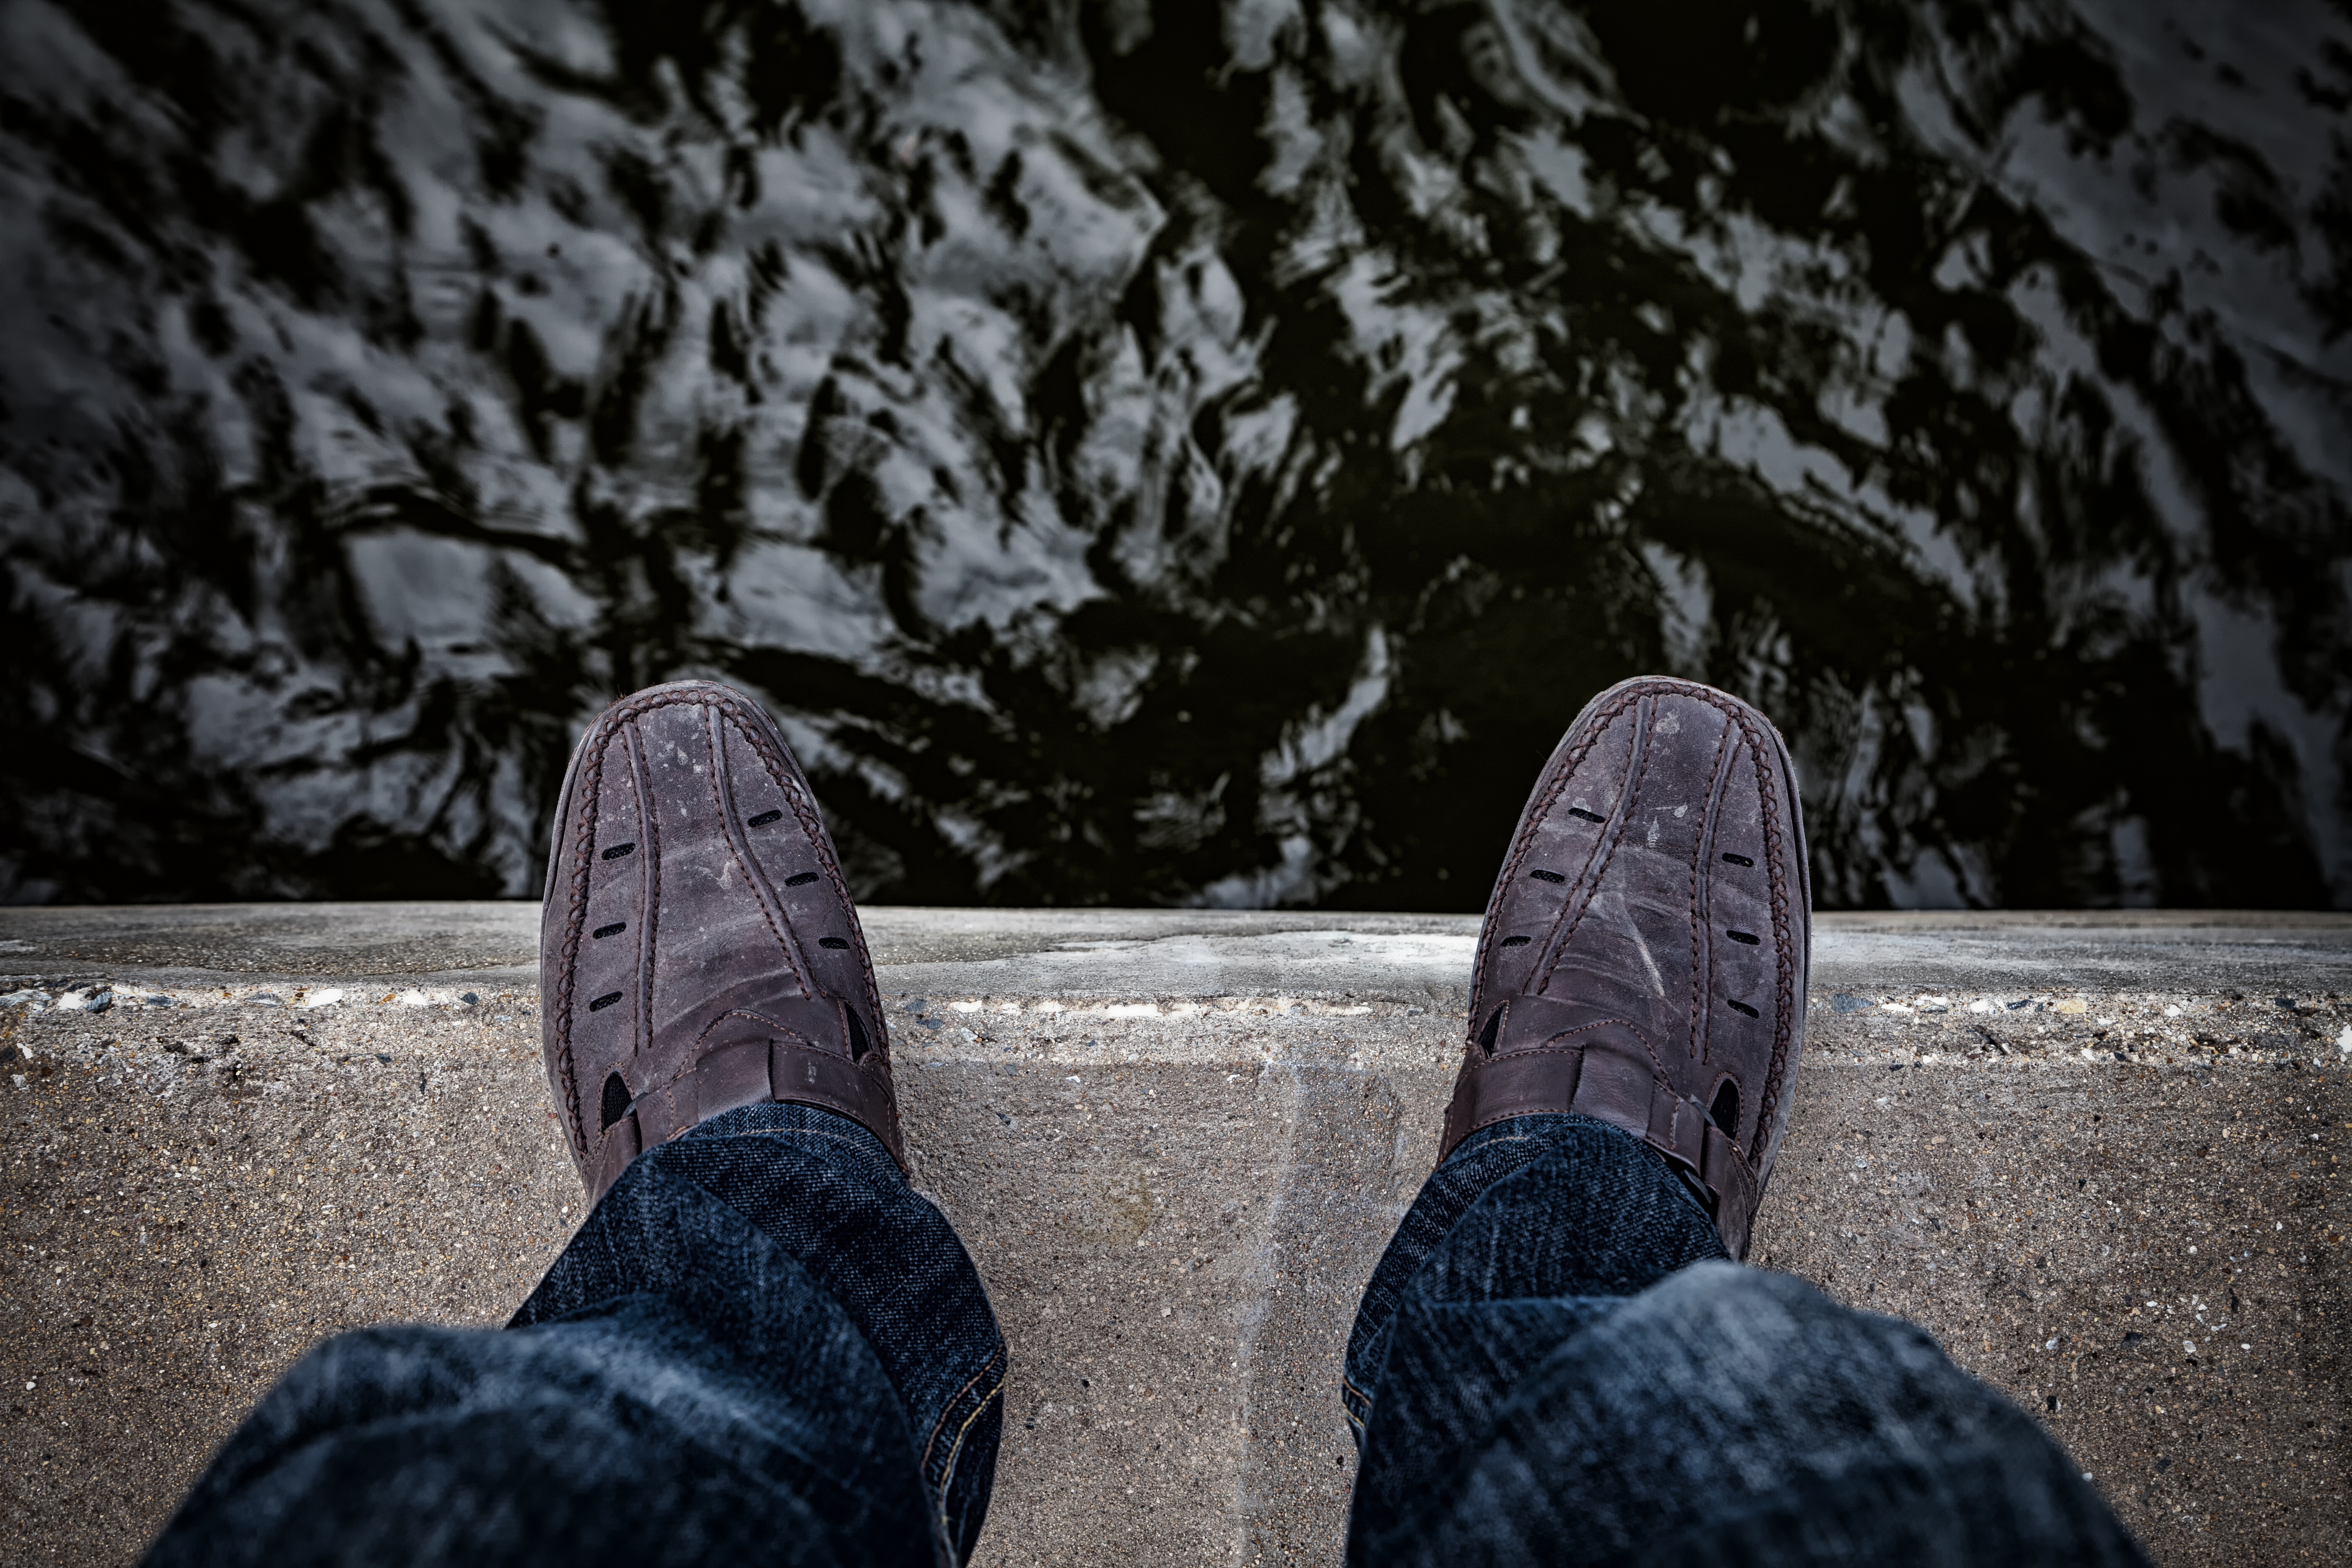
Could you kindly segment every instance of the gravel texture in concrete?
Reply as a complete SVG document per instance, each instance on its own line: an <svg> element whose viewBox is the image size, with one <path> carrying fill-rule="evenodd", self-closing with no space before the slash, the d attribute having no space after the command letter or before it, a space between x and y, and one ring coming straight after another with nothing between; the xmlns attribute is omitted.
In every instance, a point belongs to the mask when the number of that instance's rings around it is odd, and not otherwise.
<svg viewBox="0 0 2352 1568"><path fill-rule="evenodd" d="M1759 1226L1756 1262L1801 1274L1853 1304L1910 1317L2051 1426L2162 1563L2347 1563L2342 1150L2352 1119L2352 920L2322 916L1827 916L1817 926L1809 1048L1788 1145ZM1447 917L880 910L869 911L918 1182L950 1213L978 1258L1014 1352L1006 1445L982 1560L988 1563L1337 1563L1354 1460L1334 1389L1355 1295L1428 1166L1458 1047L1475 921ZM0 1363L10 1416L0 1438L0 1554L12 1563L131 1562L242 1412L302 1350L342 1328L398 1320L495 1326L519 1303L581 1215L538 1060L532 905L387 905L0 910L0 1083L9 1130L0 1164Z"/></svg>

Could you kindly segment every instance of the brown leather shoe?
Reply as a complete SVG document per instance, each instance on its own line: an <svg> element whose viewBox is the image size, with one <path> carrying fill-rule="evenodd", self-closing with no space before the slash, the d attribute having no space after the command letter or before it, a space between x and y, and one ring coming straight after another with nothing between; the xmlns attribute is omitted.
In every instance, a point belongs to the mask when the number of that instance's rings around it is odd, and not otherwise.
<svg viewBox="0 0 2352 1568"><path fill-rule="evenodd" d="M768 1100L813 1104L856 1119L904 1162L879 995L854 905L806 781L772 720L754 702L715 682L686 681L649 688L612 705L589 730L574 752L559 806L542 914L541 984L547 1070L593 1204L640 1152L729 1109Z"/></svg>
<svg viewBox="0 0 2352 1568"><path fill-rule="evenodd" d="M1801 1047L1809 963L1810 883L1797 791L1785 746L1768 720L1738 699L1695 683L1650 677L1622 683L1599 695L1574 721L1538 779L1491 897L1480 940L1465 1058L1446 1117L1441 1160L1475 1130L1511 1117L1546 1111L1580 1111L1641 1135L1705 1194L1732 1256L1744 1257L1753 1217L1782 1140Z"/></svg>

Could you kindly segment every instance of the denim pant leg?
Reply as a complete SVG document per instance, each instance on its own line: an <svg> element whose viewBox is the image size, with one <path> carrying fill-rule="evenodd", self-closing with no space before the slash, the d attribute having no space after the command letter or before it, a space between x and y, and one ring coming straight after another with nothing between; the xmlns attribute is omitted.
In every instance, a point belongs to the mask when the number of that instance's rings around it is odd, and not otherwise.
<svg viewBox="0 0 2352 1568"><path fill-rule="evenodd" d="M1346 1398L1362 1452L1348 1542L1350 1563L1496 1564L1666 1563L1754 1565L2016 1563L2140 1563L2137 1547L2055 1443L2015 1406L1953 1365L1916 1326L1840 1307L1798 1279L1731 1264L1698 1204L1640 1139L1581 1116L1541 1116L1508 1121L1474 1136L1431 1179L1368 1288L1349 1351Z"/></svg>
<svg viewBox="0 0 2352 1568"><path fill-rule="evenodd" d="M975 1269L943 1215L911 1190L877 1138L850 1121L813 1108L763 1104L727 1113L638 1159L605 1196L505 1331L386 1327L339 1335L292 1367L226 1444L152 1549L149 1563L697 1563L728 1559L794 1563L944 1564L967 1558L982 1528L1001 1431L1004 1346Z"/></svg>

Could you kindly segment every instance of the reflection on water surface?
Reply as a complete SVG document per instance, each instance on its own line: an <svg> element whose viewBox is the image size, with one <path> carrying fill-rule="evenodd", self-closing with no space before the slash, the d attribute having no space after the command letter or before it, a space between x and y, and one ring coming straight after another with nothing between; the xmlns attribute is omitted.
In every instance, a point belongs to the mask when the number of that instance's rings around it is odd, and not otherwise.
<svg viewBox="0 0 2352 1568"><path fill-rule="evenodd" d="M2352 903L2346 328L2352 327L2352 26L2326 9L1652 0L1643 5L1124 0L1029 7L887 2L6 0L1 6L0 536L7 550L0 895L47 899L534 892L547 811L575 727L610 695L682 673L719 675L767 698L811 765L864 895L894 900L1475 907L1539 760L1592 690L1652 668L1699 676L1759 701L1799 752L1823 904Z"/></svg>

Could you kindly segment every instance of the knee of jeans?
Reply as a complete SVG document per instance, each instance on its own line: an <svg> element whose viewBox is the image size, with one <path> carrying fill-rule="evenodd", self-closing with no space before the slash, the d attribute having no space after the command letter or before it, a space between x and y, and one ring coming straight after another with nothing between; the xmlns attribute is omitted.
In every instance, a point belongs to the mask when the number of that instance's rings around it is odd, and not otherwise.
<svg viewBox="0 0 2352 1568"><path fill-rule="evenodd" d="M1757 1293L1767 1299L1779 1299L1786 1294L1786 1287L1793 1287L1801 1294L1820 1295L1812 1286L1797 1277L1731 1261L1708 1259L1694 1262L1653 1287L1659 1294L1691 1300L1713 1300Z"/></svg>
<svg viewBox="0 0 2352 1568"><path fill-rule="evenodd" d="M1668 1331L1705 1334L1735 1329L1740 1340L1752 1345L1787 1335L1801 1335L1807 1321L1847 1312L1809 1283L1793 1276L1728 1261L1703 1260L1686 1266L1633 1298L1626 1305L1626 1324L1645 1321Z"/></svg>
<svg viewBox="0 0 2352 1568"><path fill-rule="evenodd" d="M1811 1282L1792 1273L1727 1260L1702 1260L1685 1267L1653 1289L1678 1300L1692 1301L1747 1300L1800 1318L1824 1314L1868 1315L1837 1302Z"/></svg>
<svg viewBox="0 0 2352 1568"><path fill-rule="evenodd" d="M1685 1267L1627 1303L1626 1327L1641 1323L1691 1342L1736 1341L1749 1355L1828 1355L1906 1373L1930 1372L1950 1365L1934 1337L1912 1322L1843 1305L1806 1280L1787 1273L1725 1261L1704 1261Z"/></svg>

